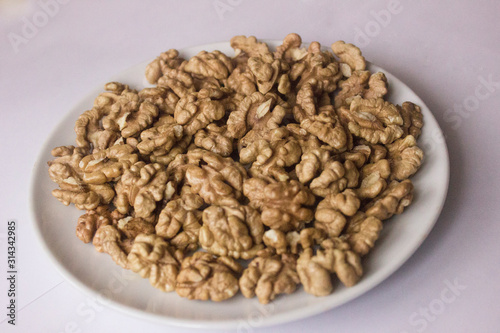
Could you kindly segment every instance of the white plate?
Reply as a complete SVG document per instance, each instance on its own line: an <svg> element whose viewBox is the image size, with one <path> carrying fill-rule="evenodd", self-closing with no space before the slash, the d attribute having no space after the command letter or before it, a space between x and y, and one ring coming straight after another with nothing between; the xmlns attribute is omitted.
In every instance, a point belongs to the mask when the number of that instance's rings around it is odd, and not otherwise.
<svg viewBox="0 0 500 333"><path fill-rule="evenodd" d="M103 90L104 82L73 108L56 127L45 144L34 168L31 191L32 215L36 232L48 255L65 278L76 286L112 307L132 315L173 325L210 328L244 328L271 325L297 320L323 312L345 303L363 294L384 280L408 259L426 238L438 218L446 197L449 175L449 163L447 149L437 122L422 100L407 86L388 72L370 63L370 71L382 71L386 74L390 88L389 100L394 103L401 103L408 100L418 104L422 109L425 124L420 141L425 153L425 162L413 180L415 187L414 202L404 213L387 221L373 252L367 257L364 264L365 274L358 284L350 288L340 286L328 297L316 297L306 294L302 288L293 294L279 297L269 305L260 305L256 299L246 299L240 294L230 300L218 303L186 300L174 293L163 293L149 285L148 281L118 267L107 255L96 252L91 244L84 244L75 235L76 220L83 213L72 206L66 207L49 194L56 186L48 177L47 161L52 159L50 152L53 147L75 143L74 122L81 113L92 107L94 98ZM144 76L146 62L133 67L109 80L127 83L137 90L147 86ZM228 54L233 54L228 42L188 48L180 52L185 57L190 57L202 50L220 50ZM267 41L272 48L280 45L279 41Z"/></svg>

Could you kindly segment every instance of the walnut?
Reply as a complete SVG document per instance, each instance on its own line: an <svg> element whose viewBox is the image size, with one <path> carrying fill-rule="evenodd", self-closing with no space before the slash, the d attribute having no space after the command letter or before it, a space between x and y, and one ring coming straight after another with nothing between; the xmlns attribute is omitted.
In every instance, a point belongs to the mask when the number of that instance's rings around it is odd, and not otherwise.
<svg viewBox="0 0 500 333"><path fill-rule="evenodd" d="M279 254L288 253L296 254L300 253L303 249L312 247L316 244L320 244L325 239L326 235L322 230L315 228L304 228L300 232L295 231L285 232L279 230L271 229L266 231L263 236L263 241L267 248L263 251ZM262 250L259 255L263 252Z"/></svg>
<svg viewBox="0 0 500 333"><path fill-rule="evenodd" d="M249 70L245 71L240 68L235 68L231 74L228 78L227 82L227 86L231 89L244 96L248 96L256 92L257 90L255 82L255 78Z"/></svg>
<svg viewBox="0 0 500 333"><path fill-rule="evenodd" d="M145 75L149 83L153 84L157 82L159 78L163 76L165 72L169 70L179 68L184 61L181 57L180 59L178 51L174 49L171 49L165 52L164 52L147 66L146 69Z"/></svg>
<svg viewBox="0 0 500 333"><path fill-rule="evenodd" d="M332 51L340 58L341 62L347 64L351 71L364 70L366 67L365 59L362 55L360 49L352 44L347 44L343 41L337 41L331 45Z"/></svg>
<svg viewBox="0 0 500 333"><path fill-rule="evenodd" d="M218 126L214 123L210 123L204 130L200 130L195 134L194 138L194 142L196 146L210 151L214 153L218 154L224 157L230 156L233 151L233 141L232 137L228 133L226 125L222 126Z"/></svg>
<svg viewBox="0 0 500 333"><path fill-rule="evenodd" d="M329 194L336 194L342 191L346 188L353 188L358 185L359 173L354 163L348 160L343 163L343 164L337 161L330 160L324 164L324 167L320 175L313 179L310 184L310 188L313 193L318 196L323 197L327 196Z"/></svg>
<svg viewBox="0 0 500 333"><path fill-rule="evenodd" d="M267 246L266 250L270 248L274 250L278 254L288 253L292 253L296 254L299 252L300 238L300 234L296 231L285 232L278 230L270 229L263 233L263 243Z"/></svg>
<svg viewBox="0 0 500 333"><path fill-rule="evenodd" d="M395 180L391 182L385 191L365 206L365 212L367 216L373 216L381 220L385 220L389 218L394 214L401 214L405 208L411 204L413 197L413 185L411 180L407 179L400 182Z"/></svg>
<svg viewBox="0 0 500 333"><path fill-rule="evenodd" d="M240 151L240 162L245 164L252 163L250 169L251 174L255 175L272 177L279 181L284 181L290 178L285 169L294 165L299 162L301 151L300 145L291 137L288 138L271 142L261 139L246 147Z"/></svg>
<svg viewBox="0 0 500 333"><path fill-rule="evenodd" d="M372 216L366 216L363 212L358 212L357 214L348 219L345 234L346 240L352 248L352 250L362 256L366 255L373 247L375 242L378 238L383 226L381 221L377 218Z"/></svg>
<svg viewBox="0 0 500 333"><path fill-rule="evenodd" d="M121 137L120 132L104 129L101 125L102 118L107 115L103 108L94 107L90 110L86 111L82 114L79 117L75 124L76 140L77 146L87 149L100 150L108 148L113 145L113 143Z"/></svg>
<svg viewBox="0 0 500 333"><path fill-rule="evenodd" d="M98 252L104 252L110 255L113 260L117 264L123 268L128 269L127 255L123 248L120 232L112 225L104 225L97 230L93 239L93 243L95 248Z"/></svg>
<svg viewBox="0 0 500 333"><path fill-rule="evenodd" d="M186 153L190 145L193 137L189 135L185 135L177 141L170 149L168 153L164 154L162 149L158 150L153 150L152 154L149 157L150 161L154 163L158 163L166 166L170 164L174 160L177 155Z"/></svg>
<svg viewBox="0 0 500 333"><path fill-rule="evenodd" d="M363 94L370 78L370 71L355 71L345 80L340 82L339 86L341 89L335 97L335 107L337 108L343 105L349 106L351 101L354 96L363 96Z"/></svg>
<svg viewBox="0 0 500 333"><path fill-rule="evenodd" d="M139 234L135 239L132 247L127 257L128 268L133 271L140 274L144 278L148 278L152 286L166 292L174 291L176 285L176 281L180 265L179 260L182 260L182 253L172 247L161 237L154 234L147 235L145 234Z"/></svg>
<svg viewBox="0 0 500 333"><path fill-rule="evenodd" d="M389 162L390 162L392 172L391 177L392 179L403 180L415 174L421 165L424 155L423 151L418 147L415 138L411 135L409 135L404 138L396 140L391 144L387 145Z"/></svg>
<svg viewBox="0 0 500 333"><path fill-rule="evenodd" d="M160 118L154 125L154 126L141 132L141 142L137 144L137 148L141 154L146 156L153 153L156 156L161 156L166 155L183 136L183 127L175 122L174 118L168 115Z"/></svg>
<svg viewBox="0 0 500 333"><path fill-rule="evenodd" d="M125 214L129 212L130 207L134 207L136 217L141 217L145 218L150 216L156 208L156 202L162 200L165 192L167 179L167 174L164 167L160 164L156 163L151 164L147 164L143 162L137 162L124 172L120 180L116 183L115 187L117 195L114 201L114 204L119 212Z"/></svg>
<svg viewBox="0 0 500 333"><path fill-rule="evenodd" d="M313 218L313 213L311 209L304 207L313 205L315 201L314 195L305 187L297 181L293 180L270 183L264 179L260 178L250 178L244 182L243 191L245 195L250 201L250 205L259 209L262 213L261 217L263 224L273 229L284 231L297 230L305 223L310 222Z"/></svg>
<svg viewBox="0 0 500 333"><path fill-rule="evenodd" d="M369 146L365 145L358 145L354 147L349 151L347 151L342 154L342 158L345 160L349 160L353 162L358 169L361 169L369 159L371 153L371 149Z"/></svg>
<svg viewBox="0 0 500 333"><path fill-rule="evenodd" d="M224 158L217 154L199 149L197 149L187 154L193 157L196 155L206 164L198 166L196 165L188 165L185 172L185 181L192 187L193 193L199 194L207 204L231 206L232 207L237 206L243 187L243 182L247 177L245 168L238 162L236 162L230 158Z"/></svg>
<svg viewBox="0 0 500 333"><path fill-rule="evenodd" d="M383 178L379 172L375 172L366 176L362 178L361 183L359 188L355 189L357 196L361 199L374 198L382 192L386 188L387 184L386 180Z"/></svg>
<svg viewBox="0 0 500 333"><path fill-rule="evenodd" d="M184 70L189 73L199 75L206 78L210 78L212 77L218 80L228 79L227 78L232 71L233 67L230 59L224 54L219 51L215 51L211 52L201 51L195 56L190 59L184 67Z"/></svg>
<svg viewBox="0 0 500 333"><path fill-rule="evenodd" d="M247 140L254 140L265 137L268 132L278 128L286 114L288 104L282 101L277 95L269 93L265 95L259 92L256 92L243 99L236 110L231 112L227 121L228 131L231 136L238 139L245 136ZM250 131L252 134L246 134Z"/></svg>
<svg viewBox="0 0 500 333"><path fill-rule="evenodd" d="M221 119L225 114L224 106L220 101L214 100L208 97L200 97L204 92L203 90L197 93L192 93L187 95L180 99L176 106L174 116L175 120L178 124L183 125L184 132L189 135L193 135L199 130L204 128L214 121Z"/></svg>
<svg viewBox="0 0 500 333"><path fill-rule="evenodd" d="M221 256L227 256L235 258L249 259L255 257L256 253L263 248L262 241L262 237L264 229L259 212L248 206L231 207L219 206L210 206L203 211L203 225L200 230L199 239L201 246L210 253Z"/></svg>
<svg viewBox="0 0 500 333"><path fill-rule="evenodd" d="M104 105L110 108L109 114L102 119L102 125L104 129L114 131L119 131L124 139L125 138L135 136L144 129L148 127L152 124L159 114L159 110L157 106L150 102L142 100L141 99L135 90L129 90L126 85L127 89L123 90L120 95L116 100L109 100Z"/></svg>
<svg viewBox="0 0 500 333"><path fill-rule="evenodd" d="M297 272L306 292L316 296L325 296L329 294L333 291L332 278L331 274L335 273L341 282L348 287L352 286L358 282L363 272L359 256L354 252L350 250L348 244L341 241L337 238L328 242L324 241L322 244L323 249L318 250L315 256L313 253L313 249L309 248L305 249L300 256L297 262Z"/></svg>
<svg viewBox="0 0 500 333"><path fill-rule="evenodd" d="M292 255L284 254L271 257L258 257L252 260L247 269L245 269L242 276L239 281L240 288L244 297L253 298L256 294L261 304L266 304L275 299L277 295L285 293L289 294L295 291L299 282L299 278L296 269L296 258Z"/></svg>
<svg viewBox="0 0 500 333"><path fill-rule="evenodd" d="M155 234L155 229L154 224L142 218L138 217L127 216L117 220L115 224L117 228L121 231L126 238L130 239L134 239L140 234Z"/></svg>
<svg viewBox="0 0 500 333"><path fill-rule="evenodd" d="M189 299L221 301L231 298L238 292L238 277L241 273L243 269L234 259L227 257L217 257L205 252L195 252L192 256L185 258L182 262L180 271L177 277L176 291L181 297L185 297Z"/></svg>
<svg viewBox="0 0 500 333"><path fill-rule="evenodd" d="M134 148L126 143L122 145L116 145L104 150L97 151L90 155L83 157L79 164L79 166L83 172L83 181L88 184L103 184L112 181L116 181L132 165L138 161L138 156L133 154Z"/></svg>
<svg viewBox="0 0 500 333"><path fill-rule="evenodd" d="M98 185L88 184L83 181L83 172L80 167L80 163L83 158L88 152L85 148L76 148L73 146L61 146L53 149L51 153L56 159L52 161L48 162L49 168L49 175L52 180L60 186L60 189L54 189L51 194L64 204L67 205L74 202L76 209L89 210L94 209L101 205L105 205L109 204L115 195L113 188L107 184Z"/></svg>
<svg viewBox="0 0 500 333"><path fill-rule="evenodd" d="M95 209L89 210L84 214L79 217L76 229L76 236L80 239L85 243L89 243L93 238L96 231L98 229L102 226L109 225L113 224L108 206L100 206Z"/></svg>
<svg viewBox="0 0 500 333"><path fill-rule="evenodd" d="M280 61L276 59L269 53L256 57L250 57L248 60L248 66L249 72L253 74L259 93L265 94L269 92L277 81L279 73L281 68Z"/></svg>
<svg viewBox="0 0 500 333"><path fill-rule="evenodd" d="M351 133L368 141L373 144L379 143L388 144L402 136L403 132L401 125L403 125L403 120L396 107L392 104L380 98L367 100L357 96L352 101L349 110L343 107L339 109L342 116L348 120L348 127Z"/></svg>
<svg viewBox="0 0 500 333"><path fill-rule="evenodd" d="M171 245L181 249L194 250L198 248L198 237L201 226L202 213L199 209L204 203L200 196L192 193L185 193L178 198L170 200L162 210L159 216L158 221L155 227L157 235L164 237L170 240Z"/></svg>
<svg viewBox="0 0 500 333"><path fill-rule="evenodd" d="M321 50L321 45L317 42L312 42L309 46L306 55L302 57L302 51L298 51L298 56L303 58L300 61L293 64L290 70L289 77L290 81L298 81L295 88L300 89L307 84L312 84L316 85L317 93L320 94L324 93L328 94L333 92L337 87L337 83L343 76L338 63L335 60L331 52Z"/></svg>
<svg viewBox="0 0 500 333"><path fill-rule="evenodd" d="M266 54L270 53L269 49L266 43L259 43L256 38L257 37L251 36L248 37L244 36L235 36L231 38L230 43L231 47L235 50L236 53L242 52L251 57L257 57Z"/></svg>
<svg viewBox="0 0 500 333"><path fill-rule="evenodd" d="M420 107L413 103L409 102L404 102L401 107L397 106L400 112L403 119L403 126L404 136L411 135L416 139L420 136L423 125L423 116Z"/></svg>
<svg viewBox="0 0 500 333"><path fill-rule="evenodd" d="M320 108L321 112L317 115L315 115L303 120L300 124L300 126L310 133L318 137L323 142L324 142L338 151L346 150L347 138L344 128L339 121L337 116L333 110L332 106L329 108Z"/></svg>
<svg viewBox="0 0 500 333"><path fill-rule="evenodd" d="M146 67L146 79L155 86L137 91L122 83L109 82L95 99L92 108L81 114L75 124L76 146L64 146L53 149L54 160L49 162L49 177L60 187L51 192L62 203L87 211L78 219L76 234L83 242L93 242L98 251L109 253L116 263L149 279L152 285L164 291L176 290L179 295L191 299L222 301L235 295L240 287L245 297L257 296L261 303L268 303L280 294L293 292L301 281L307 292L319 296L333 292L333 274L348 287L357 283L363 272L359 259L372 249L382 229L382 221L402 212L413 200L413 185L409 179L420 167L424 154L415 142L423 127L422 112L418 106L410 102L394 105L387 101L388 83L384 73L370 73L359 48L339 40L326 52L317 41L305 48L299 35L290 33L275 50L254 37L236 36L230 40L235 55L230 57L219 51L203 51L185 61L174 48L163 53ZM237 262L253 258L245 272Z"/></svg>
<svg viewBox="0 0 500 333"><path fill-rule="evenodd" d="M161 87L154 87L150 88L146 88L138 92L140 99L155 105L159 108L160 119L156 120L161 122L161 116L166 114L173 115L175 110L175 106L179 100L179 98L172 90Z"/></svg>
<svg viewBox="0 0 500 333"><path fill-rule="evenodd" d="M304 48L300 48L302 41L301 37L295 33L289 33L284 39L282 45L278 46L274 54L275 58L279 59L283 59L290 63L293 62L298 61L304 58L307 54L307 50Z"/></svg>

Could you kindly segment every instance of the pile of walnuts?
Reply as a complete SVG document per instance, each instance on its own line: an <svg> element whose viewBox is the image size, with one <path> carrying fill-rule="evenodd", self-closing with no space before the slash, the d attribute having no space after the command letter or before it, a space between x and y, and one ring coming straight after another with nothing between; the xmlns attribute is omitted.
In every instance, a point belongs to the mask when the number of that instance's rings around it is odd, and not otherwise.
<svg viewBox="0 0 500 333"><path fill-rule="evenodd" d="M118 265L141 275L161 291L174 291L190 299L221 301L234 296L240 290L245 297L257 297L261 303L268 303L281 293L293 293L300 283L309 294L323 296L332 293L335 275L347 288L356 284L363 274L361 258L371 251L383 226L382 221L402 212L412 202L413 186L410 178L421 165L423 153L416 143L423 124L420 108L411 102L395 105L383 99L388 92L386 75L366 70L365 60L356 46L339 41L330 46L333 52L323 50L317 41L302 49L300 36L290 33L274 52L254 37L236 36L230 42L236 54L230 57L218 51L203 51L186 61L173 49L163 53L146 67L146 79L156 86L137 91L122 83L110 82L96 99L92 108L81 115L75 123L76 145L57 147L51 152L55 159L49 162L49 176L60 186L51 193L63 203L87 211L78 219L76 234L85 244L92 241L97 251L108 253Z"/></svg>

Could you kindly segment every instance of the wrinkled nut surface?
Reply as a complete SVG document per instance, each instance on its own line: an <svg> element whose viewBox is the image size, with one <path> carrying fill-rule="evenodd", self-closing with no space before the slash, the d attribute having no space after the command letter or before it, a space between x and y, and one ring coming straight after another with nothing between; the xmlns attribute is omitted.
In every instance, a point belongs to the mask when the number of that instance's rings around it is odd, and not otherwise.
<svg viewBox="0 0 500 333"><path fill-rule="evenodd" d="M264 228L260 215L258 211L249 206L230 207L218 206L210 206L203 211L203 225L200 230L199 235L199 241L201 246L210 253L221 256L228 256L237 259L249 259L255 257L258 251L263 248L262 239Z"/></svg>
<svg viewBox="0 0 500 333"><path fill-rule="evenodd" d="M108 82L91 107L81 114L75 122L75 144L52 149L53 160L48 162L49 177L58 186L51 194L61 202L86 211L77 219L76 234L85 243L92 242L97 251L108 253L117 264L148 279L153 287L165 292L176 290L179 295L191 299L220 301L233 297L240 289L245 297L257 296L260 303L267 304L281 294L293 293L301 282L306 292L320 297L333 292L335 275L346 287L356 284L363 273L360 259L373 249L383 227L383 221L401 213L412 202L414 189L411 179L424 162L424 153L417 143L423 127L423 115L419 106L408 101L398 105L387 101L390 85L384 73L369 71L359 47L337 40L328 51L317 42L304 46L299 34L289 33L275 50L252 36L234 36L230 42L234 55L207 50L185 60L175 48L162 53L146 67L145 77L153 86L139 91L124 83ZM236 260L251 260L245 271Z"/></svg>
<svg viewBox="0 0 500 333"><path fill-rule="evenodd" d="M295 256L288 254L284 254L280 256L266 257L258 257L252 260L247 269L245 269L239 281L239 285L243 295L249 299L257 295L259 303L266 304L275 299L277 295L285 293L289 294L295 291L299 282L299 278L296 269L296 260Z"/></svg>
<svg viewBox="0 0 500 333"><path fill-rule="evenodd" d="M182 262L181 268L177 278L176 291L179 296L190 299L203 300L222 301L232 297L239 291L238 278L242 271L241 265L231 258L227 257L218 257L205 252L195 252L192 256L185 258Z"/></svg>
<svg viewBox="0 0 500 333"><path fill-rule="evenodd" d="M163 291L169 292L175 289L177 275L180 265L178 259L182 259L182 254L180 254L161 237L153 234L149 235L144 234L140 234L134 239L134 243L127 257L128 265L129 269L139 274L144 278L149 278L151 285Z"/></svg>

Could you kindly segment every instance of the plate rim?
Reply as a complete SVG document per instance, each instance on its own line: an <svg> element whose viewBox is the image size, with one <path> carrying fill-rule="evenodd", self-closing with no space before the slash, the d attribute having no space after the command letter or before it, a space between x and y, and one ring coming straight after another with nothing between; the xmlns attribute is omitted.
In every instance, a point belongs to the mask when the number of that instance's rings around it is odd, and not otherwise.
<svg viewBox="0 0 500 333"><path fill-rule="evenodd" d="M32 226L34 230L35 237L42 248L45 254L61 276L78 290L89 296L102 300L102 304L126 314L158 323L191 328L222 329L237 328L243 319L217 320L203 320L182 319L153 313L140 309L136 309L120 303L115 300L107 298L97 291L86 285L75 276L56 258L43 236L39 219L35 211L36 207L35 190L38 170L44 162L44 156L55 130L63 123L73 116L73 111L80 104L87 100L96 98L96 91L102 91L102 85L93 89L76 102L53 127L41 146L32 169L29 186L29 208ZM419 249L434 227L440 216L447 198L449 188L450 172L449 152L445 141L443 139L442 144L446 165L445 169L446 175L443 182L444 192L440 198L439 206L432 221L427 227L411 250L406 253L398 262L379 272L375 280L370 284L359 286L348 299L336 304L320 303L310 306L264 317L258 327L266 327L301 320L325 312L354 300L369 291L375 288L402 267L415 252ZM406 84L386 69L367 61L367 66L375 66L381 71L392 76L392 80L396 81L391 83L405 86L417 99L415 103L428 110L436 124L439 134L444 135L435 116L419 96ZM187 47L179 49L180 53L191 53L201 49L213 50L218 49L222 45L227 46L229 42L223 41ZM140 66L144 67L152 59L148 59L127 68L111 76L111 78L122 75ZM283 41L271 39L258 39L270 45L278 45ZM305 47L309 43L303 43Z"/></svg>

